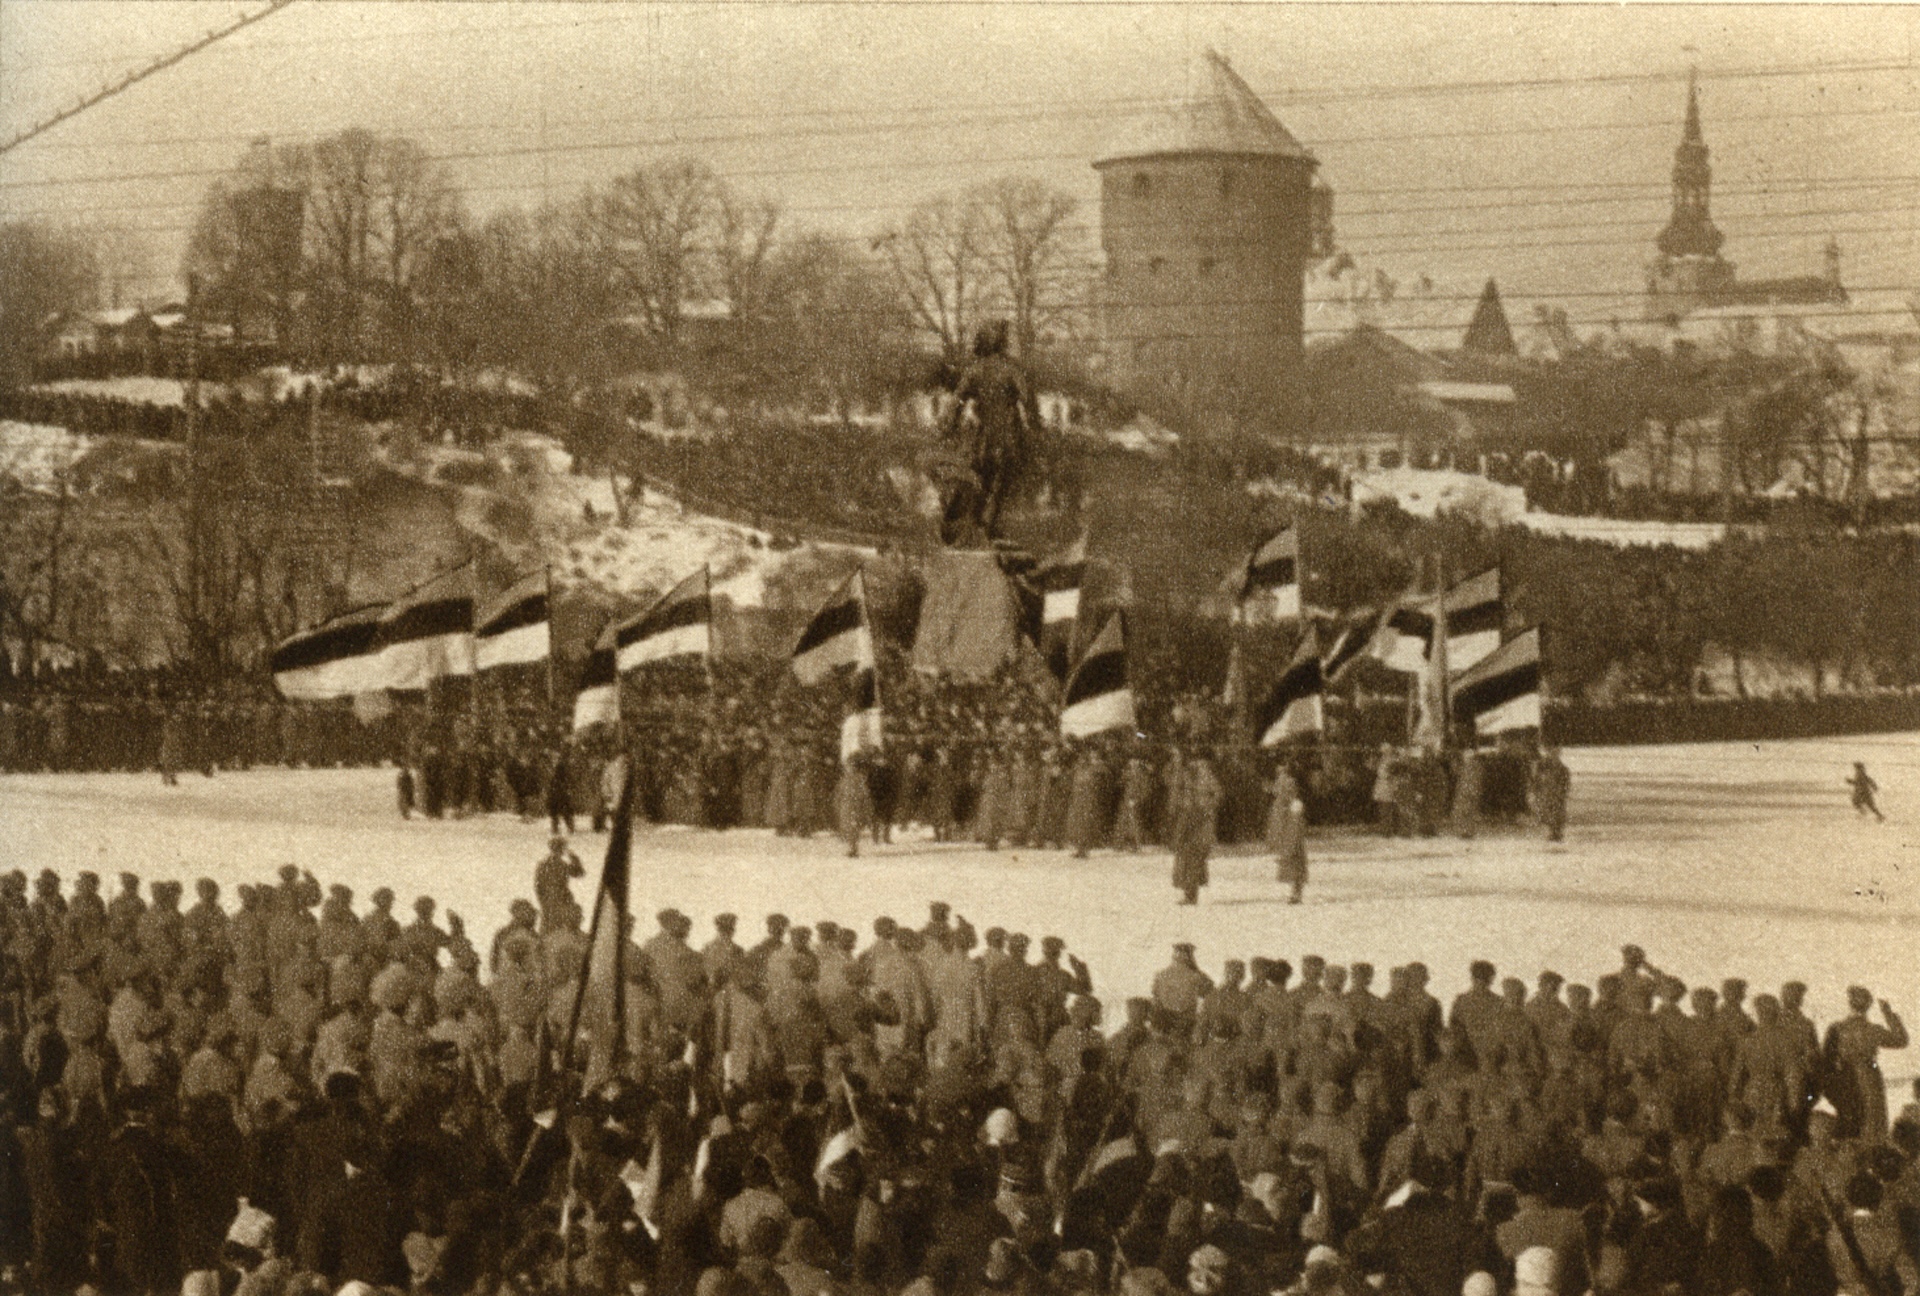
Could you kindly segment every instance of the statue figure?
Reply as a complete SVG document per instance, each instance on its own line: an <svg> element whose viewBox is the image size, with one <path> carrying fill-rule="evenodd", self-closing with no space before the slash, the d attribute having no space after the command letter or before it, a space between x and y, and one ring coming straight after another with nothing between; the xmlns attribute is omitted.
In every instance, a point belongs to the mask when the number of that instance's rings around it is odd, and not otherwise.
<svg viewBox="0 0 1920 1296"><path fill-rule="evenodd" d="M962 373L955 389L956 402L943 433L943 446L951 457L943 483L942 542L949 545L993 542L1002 509L1037 447L1040 430L1037 405L1023 368L1007 355L1008 325L1004 320L986 324L975 334L974 357Z"/></svg>

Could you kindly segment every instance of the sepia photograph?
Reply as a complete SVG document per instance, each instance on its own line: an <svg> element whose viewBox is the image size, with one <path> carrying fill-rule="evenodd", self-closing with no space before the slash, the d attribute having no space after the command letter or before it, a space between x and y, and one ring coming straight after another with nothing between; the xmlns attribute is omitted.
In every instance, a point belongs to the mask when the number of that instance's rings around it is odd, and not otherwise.
<svg viewBox="0 0 1920 1296"><path fill-rule="evenodd" d="M1920 1296L1920 782L1920 6L1903 4L1197 3L1139 0L0 0L0 1296Z"/></svg>

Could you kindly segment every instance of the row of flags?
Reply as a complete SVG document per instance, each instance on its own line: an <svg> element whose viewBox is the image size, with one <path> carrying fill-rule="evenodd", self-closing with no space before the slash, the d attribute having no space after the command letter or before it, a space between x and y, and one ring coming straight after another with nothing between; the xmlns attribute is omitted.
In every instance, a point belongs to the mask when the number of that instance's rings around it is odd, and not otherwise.
<svg viewBox="0 0 1920 1296"><path fill-rule="evenodd" d="M482 605L476 600L474 563L469 562L433 578L390 603L364 606L339 615L281 641L270 657L270 668L280 694L291 700L324 701L384 690L417 691L444 677L465 677L502 666L541 663L551 656L550 586L545 571L520 579Z"/></svg>
<svg viewBox="0 0 1920 1296"><path fill-rule="evenodd" d="M1495 567L1434 594L1409 594L1388 607L1347 617L1323 651L1319 629L1310 620L1293 658L1253 714L1256 739L1266 747L1324 730L1324 692L1363 658L1419 678L1423 715L1472 724L1481 735L1539 726L1541 635L1537 627L1506 641L1500 571ZM437 679L551 660L551 588L546 572L525 576L481 605L475 600L473 563L433 578L392 603L354 609L282 642L271 659L277 686L288 699L325 700L381 690L421 690ZM1060 727L1066 737L1135 727L1124 619L1109 613L1076 658L1088 557L1085 536L1014 583L1028 607L1025 630L1063 687ZM704 565L643 609L605 625L585 664L572 710L575 730L618 721L620 677L650 663L713 654L711 571ZM792 650L791 667L800 683L814 687L847 670L851 704L840 731L843 760L881 746L882 712L864 572L855 572L817 609ZM1254 624L1304 619L1298 530L1289 526L1262 540L1226 580L1237 621Z"/></svg>
<svg viewBox="0 0 1920 1296"><path fill-rule="evenodd" d="M1471 722L1482 736L1540 725L1540 631L1536 626L1507 641L1500 570L1493 567L1435 594L1410 593L1391 605L1345 618L1323 652L1318 628L1309 621L1291 662L1253 713L1254 731L1261 746L1274 746L1324 729L1324 693L1363 658L1418 678L1424 727ZM1131 692L1125 688L1124 627L1116 618L1108 618L1078 664L1069 668L1070 647L1078 629L1081 586L1088 563L1084 536L1058 556L1039 563L1028 581L1042 599L1035 642L1055 674L1066 681L1061 731L1069 737L1132 725ZM1266 624L1305 620L1298 530L1290 525L1261 540L1223 582L1237 624ZM1237 687L1238 660L1229 666L1230 690Z"/></svg>

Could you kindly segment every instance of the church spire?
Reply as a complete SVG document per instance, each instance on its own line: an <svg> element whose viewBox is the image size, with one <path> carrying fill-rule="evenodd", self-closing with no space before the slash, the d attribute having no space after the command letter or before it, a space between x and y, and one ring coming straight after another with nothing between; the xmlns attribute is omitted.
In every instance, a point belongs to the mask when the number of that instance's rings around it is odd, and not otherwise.
<svg viewBox="0 0 1920 1296"><path fill-rule="evenodd" d="M1725 238L1712 222L1709 213L1711 166L1701 124L1697 87L1697 73L1690 70L1687 108L1682 140L1675 151L1671 218L1656 240L1659 251L1669 257L1716 257Z"/></svg>
<svg viewBox="0 0 1920 1296"><path fill-rule="evenodd" d="M1683 142L1690 144L1704 144L1699 108L1697 88L1697 68L1690 68L1688 82L1688 97Z"/></svg>

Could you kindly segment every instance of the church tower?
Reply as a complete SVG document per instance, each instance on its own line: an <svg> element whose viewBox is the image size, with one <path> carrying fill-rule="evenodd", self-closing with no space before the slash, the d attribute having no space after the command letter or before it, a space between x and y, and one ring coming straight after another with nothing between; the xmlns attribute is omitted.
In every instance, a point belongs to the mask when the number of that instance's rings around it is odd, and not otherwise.
<svg viewBox="0 0 1920 1296"><path fill-rule="evenodd" d="M1271 432L1284 426L1302 367L1304 267L1331 241L1331 192L1315 184L1316 159L1289 132L1220 54L1209 50L1193 74L1192 90L1177 106L1140 123L1093 164L1101 179L1101 233L1105 262L1100 312L1108 361L1119 384L1184 411L1212 427Z"/></svg>
<svg viewBox="0 0 1920 1296"><path fill-rule="evenodd" d="M1696 78L1690 73L1685 123L1681 142L1676 149L1672 178L1672 208L1669 221L1656 239L1657 256L1649 270L1647 295L1650 319L1674 319L1714 302L1728 291L1735 278L1734 266L1719 256L1725 238L1710 218L1711 167L1702 129Z"/></svg>

